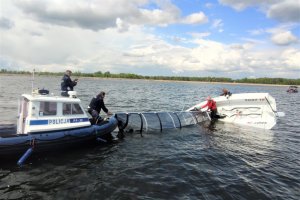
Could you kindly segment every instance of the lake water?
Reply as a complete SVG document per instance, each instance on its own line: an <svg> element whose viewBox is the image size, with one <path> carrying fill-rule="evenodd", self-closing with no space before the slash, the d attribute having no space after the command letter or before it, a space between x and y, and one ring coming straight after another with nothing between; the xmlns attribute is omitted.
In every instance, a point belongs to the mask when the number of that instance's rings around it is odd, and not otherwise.
<svg viewBox="0 0 300 200"><path fill-rule="evenodd" d="M300 199L300 119L298 115L300 111L300 94L286 94L287 87L213 84L189 82L172 82L137 80L124 80L81 78L76 89L83 105L87 106L91 98L102 90L107 92L105 100L107 108L113 112L154 111L179 111L204 100L207 95L218 96L222 88L226 86L232 93L253 92L268 92L276 99L278 111L285 112L286 116L280 119L275 127L268 131L221 123L196 125L185 128L144 133L142 138L140 134L127 134L124 140L112 145L101 145L94 147L80 149L30 158L21 169L14 163L6 163L0 160L0 199L173 199L296 199ZM0 76L0 124L10 124L16 122L17 106L17 101L20 95L31 91L31 76ZM55 94L59 94L61 77L41 77L37 76L34 83L35 87L46 88Z"/></svg>

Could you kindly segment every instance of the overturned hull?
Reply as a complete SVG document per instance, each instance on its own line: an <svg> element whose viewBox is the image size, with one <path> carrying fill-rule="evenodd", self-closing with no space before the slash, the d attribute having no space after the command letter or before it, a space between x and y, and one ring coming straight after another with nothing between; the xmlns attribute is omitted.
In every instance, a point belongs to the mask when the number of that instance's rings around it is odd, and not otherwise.
<svg viewBox="0 0 300 200"><path fill-rule="evenodd" d="M273 128L276 124L276 119L279 112L277 112L276 103L275 99L267 93L242 93L240 94L234 94L229 97L221 96L213 98L217 105L218 113L222 117L218 120L226 122L231 123L265 129L269 129ZM194 109L195 107L199 109L206 104L206 100L192 107L188 110Z"/></svg>
<svg viewBox="0 0 300 200"><path fill-rule="evenodd" d="M0 136L0 155L1 157L13 155L22 155L27 149L32 148L34 152L38 152L53 151L59 148L66 148L72 146L80 145L85 144L89 144L95 142L97 138L105 137L105 135L111 133L117 126L118 122L115 117L111 117L110 119L104 122L100 125L92 125L88 127L79 128L57 131L53 131L41 132L26 134L18 134L10 132L7 128L7 132L2 130Z"/></svg>

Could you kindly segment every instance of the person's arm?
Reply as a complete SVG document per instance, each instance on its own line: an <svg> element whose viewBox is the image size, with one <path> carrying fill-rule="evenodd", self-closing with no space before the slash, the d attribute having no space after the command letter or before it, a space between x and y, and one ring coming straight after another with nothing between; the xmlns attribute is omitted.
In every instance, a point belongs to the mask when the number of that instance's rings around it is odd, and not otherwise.
<svg viewBox="0 0 300 200"><path fill-rule="evenodd" d="M108 115L112 115L112 114L106 107L103 100L101 100L100 103L101 107L106 114Z"/></svg>
<svg viewBox="0 0 300 200"><path fill-rule="evenodd" d="M99 103L101 108L102 108L105 113L108 113L108 110L105 105L103 100L101 99Z"/></svg>
<svg viewBox="0 0 300 200"><path fill-rule="evenodd" d="M204 108L208 106L208 101L205 105L201 106L201 108Z"/></svg>
<svg viewBox="0 0 300 200"><path fill-rule="evenodd" d="M77 80L79 79L75 79L73 82L70 78L71 83L69 84L73 86L71 87L73 87L77 85Z"/></svg>

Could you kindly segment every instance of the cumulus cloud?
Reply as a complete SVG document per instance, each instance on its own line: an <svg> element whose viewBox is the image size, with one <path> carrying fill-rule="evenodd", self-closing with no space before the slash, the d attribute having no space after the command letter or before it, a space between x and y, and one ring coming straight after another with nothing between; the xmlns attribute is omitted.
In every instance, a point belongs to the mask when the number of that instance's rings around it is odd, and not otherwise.
<svg viewBox="0 0 300 200"><path fill-rule="evenodd" d="M220 3L224 5L230 6L239 11L241 11L247 8L248 7L257 7L261 10L266 13L267 16L273 19L284 22L300 22L300 0L263 0L265 1L257 0L219 0Z"/></svg>
<svg viewBox="0 0 300 200"><path fill-rule="evenodd" d="M267 16L274 19L284 22L300 22L300 0L287 0L271 5L267 13Z"/></svg>
<svg viewBox="0 0 300 200"><path fill-rule="evenodd" d="M124 23L128 24L139 25L158 25L165 26L169 24L180 23L195 24L204 23L208 20L203 12L194 13L182 18L180 9L178 8L168 0L159 1L141 0L133 0L129 1L125 0L111 0L104 3L100 0L87 1L79 0L75 0L71 2L68 0L45 0L43 1L27 0L21 1L14 1L16 6L22 10L25 13L34 18L44 23L72 27L80 27L85 29L98 30L115 27L116 26L123 31L127 29L123 27ZM146 8L149 3L152 3L156 5L155 9Z"/></svg>
<svg viewBox="0 0 300 200"><path fill-rule="evenodd" d="M284 50L281 55L283 62L287 68L297 71L300 71L300 67L299 62L300 53L299 49L291 48Z"/></svg>
<svg viewBox="0 0 300 200"><path fill-rule="evenodd" d="M132 57L139 57L139 62L135 65L140 65L141 64L159 66L170 69L174 72L188 72L186 71L203 73L210 72L226 74L230 71L230 75L237 74L242 72L255 73L259 74L262 69L273 73L275 68L279 71L283 71L287 68L300 71L300 63L296 58L300 51L296 49L283 53L280 51L267 50L267 54L265 49L257 51L253 43L246 43L225 45L221 43L204 39L195 39L194 43L198 45L194 48L186 48L172 45L160 40L152 41L151 44L137 48L129 48L128 52Z"/></svg>
<svg viewBox="0 0 300 200"><path fill-rule="evenodd" d="M290 31L284 31L286 32L282 32L276 33L274 34L271 39L272 41L273 42L278 45L289 45L293 43L296 43L298 41L297 37L293 35Z"/></svg>
<svg viewBox="0 0 300 200"><path fill-rule="evenodd" d="M200 24L205 23L209 20L208 19L203 12L198 12L200 13L194 13L186 17L182 20L183 23L188 24Z"/></svg>
<svg viewBox="0 0 300 200"><path fill-rule="evenodd" d="M295 26L296 25L288 24L284 24L286 25L281 25L273 28L265 29L259 29L247 31L252 35L257 36L257 35L270 34L270 39L275 45L286 46L294 44L299 42L299 40L295 34L291 31Z"/></svg>
<svg viewBox="0 0 300 200"><path fill-rule="evenodd" d="M286 1L282 1L276 4L271 5L268 11L267 12L267 16L274 19L285 22L300 22L300 0L284 0Z"/></svg>

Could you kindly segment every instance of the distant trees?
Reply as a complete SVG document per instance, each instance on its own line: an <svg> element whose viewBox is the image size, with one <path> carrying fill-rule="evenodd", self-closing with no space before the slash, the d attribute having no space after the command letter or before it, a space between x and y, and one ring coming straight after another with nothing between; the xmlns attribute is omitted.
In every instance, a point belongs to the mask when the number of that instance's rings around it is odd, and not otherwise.
<svg viewBox="0 0 300 200"><path fill-rule="evenodd" d="M170 76L145 76L129 73L125 73L113 74L108 71L104 72L99 71L92 73L83 73L79 71L75 71L77 72L73 72L73 76L82 77L90 77L109 78L113 78L136 79L140 79L159 80L182 81L188 81L211 82L215 82L238 83L245 83L262 84L266 84L289 85L300 85L300 79L296 79L274 78L266 78L268 77L260 78L252 78L234 79L223 77L192 77ZM13 71L5 69L1 69L0 74L31 74L31 72L25 71ZM64 74L64 72L34 72L38 75L55 76L60 76Z"/></svg>
<svg viewBox="0 0 300 200"><path fill-rule="evenodd" d="M10 71L12 70L1 69L0 73L11 74L31 74L31 72L23 71Z"/></svg>

